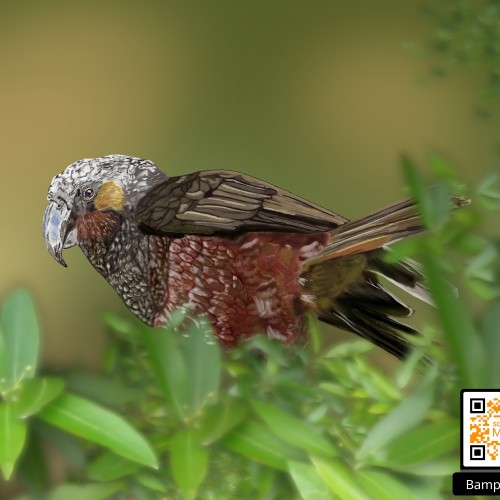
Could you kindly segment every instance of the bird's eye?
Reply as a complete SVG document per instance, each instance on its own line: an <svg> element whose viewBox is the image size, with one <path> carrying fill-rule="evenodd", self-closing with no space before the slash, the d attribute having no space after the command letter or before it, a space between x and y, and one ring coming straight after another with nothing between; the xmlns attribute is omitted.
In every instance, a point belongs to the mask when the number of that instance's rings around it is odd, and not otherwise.
<svg viewBox="0 0 500 500"><path fill-rule="evenodd" d="M84 199L89 200L93 198L95 194L95 193L94 189L90 188L86 188L88 189L85 189L83 195Z"/></svg>

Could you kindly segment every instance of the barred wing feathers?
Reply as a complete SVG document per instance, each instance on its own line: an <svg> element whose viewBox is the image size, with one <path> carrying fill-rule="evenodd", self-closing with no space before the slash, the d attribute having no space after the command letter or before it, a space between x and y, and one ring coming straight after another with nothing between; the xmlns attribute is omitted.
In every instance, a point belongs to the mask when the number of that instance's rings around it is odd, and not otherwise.
<svg viewBox="0 0 500 500"><path fill-rule="evenodd" d="M291 193L255 178L240 173L220 170L214 170L195 173L177 177L172 177L152 188L140 201L137 208L137 215L140 226L146 232L156 234L218 234L260 231L299 232L305 233L331 230L347 222L345 218Z"/></svg>

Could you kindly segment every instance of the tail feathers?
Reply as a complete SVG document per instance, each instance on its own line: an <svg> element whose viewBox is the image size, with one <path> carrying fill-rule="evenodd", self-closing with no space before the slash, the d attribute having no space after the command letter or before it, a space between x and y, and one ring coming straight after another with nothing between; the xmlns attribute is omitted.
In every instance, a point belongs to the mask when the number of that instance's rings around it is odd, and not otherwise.
<svg viewBox="0 0 500 500"><path fill-rule="evenodd" d="M305 268L310 278L310 290L318 298L317 305L320 319L335 326L355 333L379 346L399 358L404 358L411 350L410 336L417 333L414 329L398 321L393 317L406 317L412 315L412 310L396 297L383 288L376 275L382 275L402 288L428 301L429 299L422 275L415 264L409 262L397 263L390 263L383 261L383 254L389 251L386 246L401 239L425 231L417 206L410 199L367 216L359 220L347 223L331 231L331 241L320 253L305 262Z"/></svg>
<svg viewBox="0 0 500 500"><path fill-rule="evenodd" d="M377 256L371 256L368 260L368 269L383 277L395 285L409 294L433 306L434 304L427 283L418 263L410 259L399 262L391 263L384 261L381 252L377 252ZM384 249L383 252L389 251Z"/></svg>
<svg viewBox="0 0 500 500"><path fill-rule="evenodd" d="M424 301L432 304L424 278L417 264L412 261L389 263L383 259L384 253L389 252L388 245L402 239L426 231L418 208L412 200L406 200L362 218L342 225L330 232L330 242L317 254L303 263L303 278L305 290L316 299L315 303L320 319L331 324L358 334L400 358L405 357L411 349L410 336L417 333L413 328L392 318L411 315L412 310L383 288L376 275L381 275L404 290ZM452 198L451 203L455 208L465 205L468 201L461 198Z"/></svg>
<svg viewBox="0 0 500 500"><path fill-rule="evenodd" d="M412 347L408 337L417 333L414 329L405 324L395 320L384 314L350 305L346 306L339 300L335 307L327 313L323 313L319 316L321 320L345 330L352 332L382 348L391 354L401 359L406 357L411 351Z"/></svg>
<svg viewBox="0 0 500 500"><path fill-rule="evenodd" d="M392 317L409 317L413 311L401 301L382 287L375 273L364 270L357 279L347 285L340 294L335 297L330 297L330 301L320 300L317 303L319 307L318 315L321 320L345 330L351 331L381 347L390 353L400 358L404 358L412 348L408 340L408 334L417 334L415 330L407 325L398 321ZM321 268L328 263L320 264Z"/></svg>
<svg viewBox="0 0 500 500"><path fill-rule="evenodd" d="M407 200L386 208L360 219L346 223L331 231L331 241L318 254L303 263L306 269L311 266L327 260L338 258L343 256L369 252L378 249L412 235L423 232L425 228L422 222L418 208L412 200Z"/></svg>
<svg viewBox="0 0 500 500"><path fill-rule="evenodd" d="M364 271L360 278L346 287L340 295L334 300L340 302L346 306L360 307L362 309L376 313L385 314L398 317L406 317L411 316L413 310L395 296L381 286L376 276L373 272Z"/></svg>

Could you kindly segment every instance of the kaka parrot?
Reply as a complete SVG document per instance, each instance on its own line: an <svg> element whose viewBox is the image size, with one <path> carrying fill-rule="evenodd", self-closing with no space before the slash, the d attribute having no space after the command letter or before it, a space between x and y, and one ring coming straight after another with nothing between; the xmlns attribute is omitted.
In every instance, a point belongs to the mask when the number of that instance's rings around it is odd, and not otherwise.
<svg viewBox="0 0 500 500"><path fill-rule="evenodd" d="M387 263L383 257L389 244L425 230L413 201L404 201L352 222L337 214L263 181L241 173L223 170L202 171L170 178L148 160L120 155L109 156L77 161L55 176L48 191L48 202L43 221L43 230L47 249L55 260L64 266L63 249L78 245L93 266L117 292L130 310L146 324L156 327L164 325L173 311L184 305L193 319L202 315L208 318L220 343L229 349L257 332L291 344L305 336L307 328L307 313L312 312L322 321L355 333L399 357L405 356L409 349L408 335L414 334L415 330L393 318L410 316L411 309L381 286L379 274L422 300L428 299L422 275L413 262Z"/></svg>

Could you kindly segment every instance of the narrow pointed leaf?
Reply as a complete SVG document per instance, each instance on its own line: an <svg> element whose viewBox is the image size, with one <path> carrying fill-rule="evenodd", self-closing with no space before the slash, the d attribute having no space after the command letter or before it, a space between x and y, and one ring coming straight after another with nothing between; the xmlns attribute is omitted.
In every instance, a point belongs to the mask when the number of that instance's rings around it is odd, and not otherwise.
<svg viewBox="0 0 500 500"><path fill-rule="evenodd" d="M100 455L88 466L87 473L89 478L96 481L108 481L115 480L136 472L141 468L141 465L135 462L129 460L109 451L105 451Z"/></svg>
<svg viewBox="0 0 500 500"><path fill-rule="evenodd" d="M157 467L157 461L153 451L145 439L120 416L87 400L71 394L64 394L44 408L38 415L41 419L55 426L103 446L122 456L138 463L152 467Z"/></svg>
<svg viewBox="0 0 500 500"><path fill-rule="evenodd" d="M68 390L98 403L111 407L120 409L126 403L131 402L137 399L139 395L138 391L135 391L127 387L119 380L93 373L83 372L71 372L65 378L66 385Z"/></svg>
<svg viewBox="0 0 500 500"><path fill-rule="evenodd" d="M173 478L181 491L189 498L194 498L197 490L204 479L207 471L208 461L208 450L201 445L197 440L194 431L190 429L183 429L173 438L171 449L171 466Z"/></svg>
<svg viewBox="0 0 500 500"><path fill-rule="evenodd" d="M416 499L412 492L405 484L388 474L379 471L371 470L365 470L359 472L356 477L361 486L367 491L374 500L389 500L400 499L411 500Z"/></svg>
<svg viewBox="0 0 500 500"><path fill-rule="evenodd" d="M167 489L165 484L165 480L158 477L152 474L144 472L139 473L134 475L134 477L141 485L145 487L149 490L161 493L165 493Z"/></svg>
<svg viewBox="0 0 500 500"><path fill-rule="evenodd" d="M25 443L26 435L26 423L18 419L15 413L12 403L4 402L0 404L0 468L6 480L9 480L14 470L17 461Z"/></svg>
<svg viewBox="0 0 500 500"><path fill-rule="evenodd" d="M36 378L23 381L15 406L15 411L20 418L25 418L36 413L53 400L60 395L64 387L64 383L62 379L51 377Z"/></svg>
<svg viewBox="0 0 500 500"><path fill-rule="evenodd" d="M432 216L433 212L432 207L432 201L428 191L416 167L413 163L407 156L403 156L402 161L402 169L407 185L409 186L411 195L418 201L422 219L426 227L431 228L433 227L433 221Z"/></svg>
<svg viewBox="0 0 500 500"><path fill-rule="evenodd" d="M7 359L7 371L6 376L8 389L14 386L23 378L28 378L34 375L37 363L39 344L39 332L35 309L29 294L24 290L16 290L7 297L2 308L1 325L5 351L4 355Z"/></svg>
<svg viewBox="0 0 500 500"><path fill-rule="evenodd" d="M197 413L210 399L214 399L218 391L220 379L221 365L219 344L217 344L210 326L204 321L200 320L196 325L191 326L188 330L181 338L181 345L185 360L185 364L188 376L188 402L190 413L193 414Z"/></svg>
<svg viewBox="0 0 500 500"><path fill-rule="evenodd" d="M34 419L32 424L37 433L60 453L75 470L83 471L87 466L87 458L84 446L80 439L71 434L62 430L39 419Z"/></svg>
<svg viewBox="0 0 500 500"><path fill-rule="evenodd" d="M218 440L242 421L246 413L245 407L241 404L236 402L229 402L223 405L218 404L206 408L205 413L201 421L199 432L201 441L205 446Z"/></svg>
<svg viewBox="0 0 500 500"><path fill-rule="evenodd" d="M425 478L450 476L455 472L460 469L459 456L457 455L449 455L444 457L440 457L419 463L411 464L402 464L398 462L390 462L386 461L374 462L373 465L388 468L392 470L415 476L420 476Z"/></svg>
<svg viewBox="0 0 500 500"><path fill-rule="evenodd" d="M463 387L485 387L485 369L479 360L485 359L481 344L468 311L461 303L457 296L452 292L443 272L446 262L442 259L431 248L422 253L422 262L429 286L436 308L436 312L441 323L462 380ZM417 169L411 161L405 157L402 161L402 168L411 194L417 201L425 225L430 228L434 228L435 212L432 199L425 187L422 179Z"/></svg>
<svg viewBox="0 0 500 500"><path fill-rule="evenodd" d="M485 377L486 365L481 361L485 358L482 345L469 313L456 295L451 291L448 283L443 273L442 267L438 258L430 252L422 255L423 265L436 307L436 313L441 323L452 354L457 366L461 379L462 386L472 388L485 387Z"/></svg>
<svg viewBox="0 0 500 500"><path fill-rule="evenodd" d="M408 465L423 462L437 457L459 447L460 443L460 426L458 421L454 420L447 420L430 424L426 426L418 428L399 438L388 451L387 460L392 462L396 462L402 465Z"/></svg>
<svg viewBox="0 0 500 500"><path fill-rule="evenodd" d="M129 336L133 334L134 330L133 323L125 319L124 317L109 311L105 311L100 314L104 321L112 330L125 336Z"/></svg>
<svg viewBox="0 0 500 500"><path fill-rule="evenodd" d="M289 472L302 499L307 500L327 500L333 497L332 496L326 484L317 471L312 465L301 462L291 461L288 462Z"/></svg>
<svg viewBox="0 0 500 500"><path fill-rule="evenodd" d="M301 455L298 450L285 443L273 434L266 426L255 421L249 421L242 424L229 433L223 440L224 445L230 449L250 459L261 463L278 470L287 471L287 460L301 459Z"/></svg>
<svg viewBox="0 0 500 500"><path fill-rule="evenodd" d="M29 485L29 489L34 499L43 498L43 494L50 488L49 465L43 450L43 440L39 434L31 429L27 436L24 450L16 467L16 478L20 479L25 485Z"/></svg>
<svg viewBox="0 0 500 500"><path fill-rule="evenodd" d="M3 333L2 328L0 322L0 393L2 393L7 386L8 366L8 361L6 347Z"/></svg>
<svg viewBox="0 0 500 500"><path fill-rule="evenodd" d="M489 370L487 387L500 387L500 363L498 363L498 354L500 351L500 335L498 334L500 322L500 301L492 304L483 319L483 336L486 348L485 350L487 358L486 364Z"/></svg>
<svg viewBox="0 0 500 500"><path fill-rule="evenodd" d="M187 373L184 360L180 353L174 334L166 329L155 329L142 326L141 330L142 338L148 352L149 356L158 385L164 397L170 411L179 419L184 419L187 411Z"/></svg>
<svg viewBox="0 0 500 500"><path fill-rule="evenodd" d="M441 228L449 218L451 210L451 205L450 200L451 194L449 190L449 187L446 182L442 180L438 180L436 184L429 189L429 196L432 206L432 228Z"/></svg>
<svg viewBox="0 0 500 500"><path fill-rule="evenodd" d="M428 156L428 160L431 167L436 176L437 176L441 179L446 181L454 191L454 193L456 189L457 195L460 190L461 186L456 176L456 174L453 168L447 160L440 155L432 151Z"/></svg>
<svg viewBox="0 0 500 500"><path fill-rule="evenodd" d="M404 400L387 415L377 422L368 434L358 450L357 455L358 460L364 459L370 455L375 453L390 442L394 440L418 425L424 418L432 403L432 387L427 384L419 388L415 393Z"/></svg>
<svg viewBox="0 0 500 500"><path fill-rule="evenodd" d="M336 456L337 454L336 450L330 442L311 424L292 415L287 413L275 406L257 401L253 401L252 406L257 413L275 434L284 441L287 442L312 454L329 457Z"/></svg>
<svg viewBox="0 0 500 500"><path fill-rule="evenodd" d="M311 457L313 464L321 477L335 495L344 500L370 500L370 496L364 490L360 488L352 473L338 460L326 460L316 457Z"/></svg>
<svg viewBox="0 0 500 500"><path fill-rule="evenodd" d="M120 482L111 482L103 484L92 484L80 485L68 484L62 485L57 488L47 496L47 500L107 500L111 498L113 494L118 492L124 488Z"/></svg>

